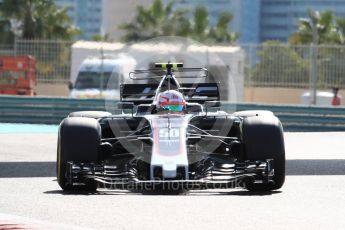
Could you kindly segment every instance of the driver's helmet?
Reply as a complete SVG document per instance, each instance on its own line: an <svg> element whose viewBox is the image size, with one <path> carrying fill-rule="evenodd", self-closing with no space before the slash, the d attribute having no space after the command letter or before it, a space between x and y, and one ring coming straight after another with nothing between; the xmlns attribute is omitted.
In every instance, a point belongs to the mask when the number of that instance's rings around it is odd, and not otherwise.
<svg viewBox="0 0 345 230"><path fill-rule="evenodd" d="M182 94L179 92L175 90L168 90L159 94L158 97L157 108L160 109L166 109L171 112L175 112L180 113L185 111L186 102Z"/></svg>

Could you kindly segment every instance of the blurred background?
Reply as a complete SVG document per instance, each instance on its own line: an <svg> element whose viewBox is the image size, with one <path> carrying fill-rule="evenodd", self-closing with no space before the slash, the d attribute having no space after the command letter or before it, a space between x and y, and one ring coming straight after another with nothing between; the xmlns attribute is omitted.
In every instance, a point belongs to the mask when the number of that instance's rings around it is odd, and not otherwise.
<svg viewBox="0 0 345 230"><path fill-rule="evenodd" d="M237 101L248 103L338 106L345 105L342 95L345 95L345 1L337 0L177 0L129 0L125 1L115 0L0 0L0 94L11 95L52 96L82 98L99 98L111 74L116 73L118 78L123 81L130 69L138 67L147 68L157 60L150 60L144 63L138 61L137 57L153 51L142 42L162 36L176 36L188 38L200 43L202 47L196 51L189 47L190 55L205 55L205 67L210 69L215 68L213 80L226 83L223 87L226 92L230 90L228 80L232 76L237 92ZM213 61L213 53L222 58L221 62ZM113 87L119 87L116 82ZM222 100L228 100L226 95Z"/></svg>

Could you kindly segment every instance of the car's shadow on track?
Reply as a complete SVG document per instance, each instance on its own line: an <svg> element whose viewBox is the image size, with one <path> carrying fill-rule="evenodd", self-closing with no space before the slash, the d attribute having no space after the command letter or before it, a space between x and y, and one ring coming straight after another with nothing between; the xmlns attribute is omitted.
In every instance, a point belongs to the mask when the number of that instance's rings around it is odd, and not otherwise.
<svg viewBox="0 0 345 230"><path fill-rule="evenodd" d="M132 193L130 192L125 190L121 191L98 191L94 192L82 191L71 191L55 190L52 190L43 192L45 194L49 194L64 195L68 196L69 195L74 195L72 196L79 195L85 196L100 195L129 195Z"/></svg>
<svg viewBox="0 0 345 230"><path fill-rule="evenodd" d="M230 190L217 192L207 191L205 192L199 191L195 193L193 192L192 191L190 195L200 196L201 195L220 195L239 196L269 196L282 193L282 191L273 191L257 192L253 192L245 190L239 190L235 189L237 190L229 191Z"/></svg>
<svg viewBox="0 0 345 230"><path fill-rule="evenodd" d="M142 195L153 195L151 196L160 195L178 195L197 196L217 196L221 195L244 196L264 196L278 194L282 192L280 191L275 191L255 192L251 192L244 189L225 189L223 190L194 190L177 192L171 191L173 192L167 191L149 191L141 192Z"/></svg>
<svg viewBox="0 0 345 230"><path fill-rule="evenodd" d="M79 195L83 196L102 195L135 195L158 196L217 196L221 195L236 196L269 196L282 193L282 191L274 191L256 192L252 192L245 190L241 190L237 189L231 190L228 189L224 190L217 191L207 190L183 191L139 191L117 190L97 190L96 192L80 191L69 191L57 190L45 191L44 194L69 195L74 195L72 196Z"/></svg>

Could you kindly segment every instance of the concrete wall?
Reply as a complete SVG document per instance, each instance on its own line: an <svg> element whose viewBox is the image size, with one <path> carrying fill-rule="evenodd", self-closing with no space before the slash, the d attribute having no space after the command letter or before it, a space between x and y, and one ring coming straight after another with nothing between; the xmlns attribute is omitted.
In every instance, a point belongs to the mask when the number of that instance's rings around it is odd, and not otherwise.
<svg viewBox="0 0 345 230"><path fill-rule="evenodd" d="M68 84L59 84L43 83L39 83L37 86L37 95L40 96L60 96L67 97L69 94Z"/></svg>
<svg viewBox="0 0 345 230"><path fill-rule="evenodd" d="M283 88L272 88L266 87L268 88L260 87L245 87L244 96L244 102L255 103L280 104L301 104L301 95L305 92L309 90L310 89L305 89ZM340 89L339 94L343 96L342 105L345 106L345 90L341 90Z"/></svg>

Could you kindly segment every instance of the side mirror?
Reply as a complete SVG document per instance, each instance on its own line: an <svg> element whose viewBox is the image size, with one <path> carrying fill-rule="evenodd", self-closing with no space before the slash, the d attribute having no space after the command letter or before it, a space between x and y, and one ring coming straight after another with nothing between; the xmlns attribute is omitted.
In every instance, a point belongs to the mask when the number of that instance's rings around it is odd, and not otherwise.
<svg viewBox="0 0 345 230"><path fill-rule="evenodd" d="M123 110L131 110L132 118L133 116L134 103L132 102L118 102L117 106L118 108L118 109L122 110L123 113Z"/></svg>
<svg viewBox="0 0 345 230"><path fill-rule="evenodd" d="M221 107L221 102L219 101L205 101L205 108L218 107L218 108Z"/></svg>
<svg viewBox="0 0 345 230"><path fill-rule="evenodd" d="M71 82L69 82L68 87L69 90L71 90L75 87L73 87L73 83Z"/></svg>
<svg viewBox="0 0 345 230"><path fill-rule="evenodd" d="M203 112L202 105L197 103L187 103L187 112L190 113L198 113Z"/></svg>
<svg viewBox="0 0 345 230"><path fill-rule="evenodd" d="M221 107L221 102L219 101L205 101L205 104L204 104L206 112L206 116L207 116L208 108L217 108Z"/></svg>
<svg viewBox="0 0 345 230"><path fill-rule="evenodd" d="M134 107L134 103L132 102L118 102L117 106L119 110L120 109L123 110L128 109L132 109L132 111Z"/></svg>

